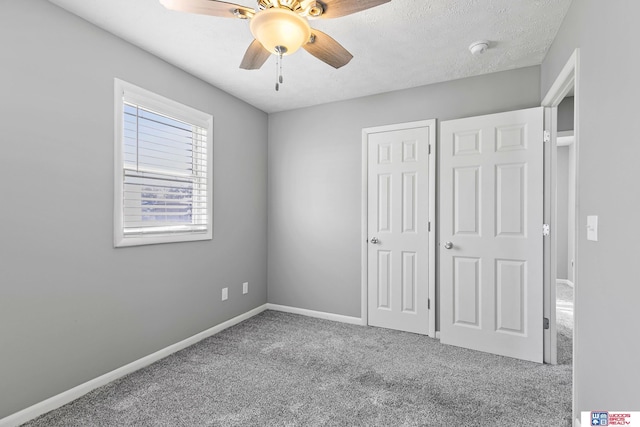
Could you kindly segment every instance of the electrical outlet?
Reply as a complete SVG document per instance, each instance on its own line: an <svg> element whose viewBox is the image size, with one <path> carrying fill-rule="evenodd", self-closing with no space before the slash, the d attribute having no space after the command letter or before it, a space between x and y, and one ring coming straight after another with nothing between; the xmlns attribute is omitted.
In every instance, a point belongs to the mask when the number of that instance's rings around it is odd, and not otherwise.
<svg viewBox="0 0 640 427"><path fill-rule="evenodd" d="M242 289L243 294L247 294L248 292L248 287L249 283L248 282L244 282L243 285L243 289L242 287L243 291Z"/></svg>
<svg viewBox="0 0 640 427"><path fill-rule="evenodd" d="M228 299L228 288L224 287L226 288L222 288L222 301L224 301Z"/></svg>

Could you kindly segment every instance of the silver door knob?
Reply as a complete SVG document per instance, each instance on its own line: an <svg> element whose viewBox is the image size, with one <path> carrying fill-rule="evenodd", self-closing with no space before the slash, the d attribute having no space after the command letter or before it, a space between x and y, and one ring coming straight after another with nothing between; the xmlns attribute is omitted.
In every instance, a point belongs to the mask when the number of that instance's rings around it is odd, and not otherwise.
<svg viewBox="0 0 640 427"><path fill-rule="evenodd" d="M446 242L444 245L445 249L452 249L453 245L453 243L451 242Z"/></svg>
<svg viewBox="0 0 640 427"><path fill-rule="evenodd" d="M370 241L372 244L376 244L380 242L379 241L376 237L374 237L370 239Z"/></svg>

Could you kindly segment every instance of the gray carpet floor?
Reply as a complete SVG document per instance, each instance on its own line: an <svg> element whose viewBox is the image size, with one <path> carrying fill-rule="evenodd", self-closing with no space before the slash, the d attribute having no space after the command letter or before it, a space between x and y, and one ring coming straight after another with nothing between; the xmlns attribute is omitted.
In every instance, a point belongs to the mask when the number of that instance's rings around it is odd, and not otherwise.
<svg viewBox="0 0 640 427"><path fill-rule="evenodd" d="M573 327L574 317L574 289L566 284L558 284L556 288L556 319L558 339L558 364L572 364Z"/></svg>
<svg viewBox="0 0 640 427"><path fill-rule="evenodd" d="M539 364L443 345L429 337L383 329L344 324L280 312L267 311L132 374L91 392L77 400L26 424L32 426L356 426L570 426L571 398L571 361L554 366Z"/></svg>

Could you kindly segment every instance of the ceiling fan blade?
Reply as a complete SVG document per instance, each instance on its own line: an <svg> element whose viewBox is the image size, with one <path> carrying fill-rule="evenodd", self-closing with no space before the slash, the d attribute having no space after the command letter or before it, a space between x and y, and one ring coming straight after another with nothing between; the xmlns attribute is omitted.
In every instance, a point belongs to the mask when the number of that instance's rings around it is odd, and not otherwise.
<svg viewBox="0 0 640 427"><path fill-rule="evenodd" d="M359 12L365 10L390 2L392 0L318 0L317 3L320 3L324 10L321 16L323 18L335 18Z"/></svg>
<svg viewBox="0 0 640 427"><path fill-rule="evenodd" d="M335 40L326 34L318 30L312 29L312 37L310 42L302 46L305 50L317 58L337 69L347 64L354 56L349 52Z"/></svg>
<svg viewBox="0 0 640 427"><path fill-rule="evenodd" d="M248 70L260 69L263 64L264 64L271 54L262 45L258 40L254 40L250 45L246 52L240 65L240 68Z"/></svg>
<svg viewBox="0 0 640 427"><path fill-rule="evenodd" d="M240 5L214 0L160 0L160 3L166 8L171 10L222 17L228 18L253 16L255 12L253 9ZM241 16L237 16L234 12L238 10Z"/></svg>

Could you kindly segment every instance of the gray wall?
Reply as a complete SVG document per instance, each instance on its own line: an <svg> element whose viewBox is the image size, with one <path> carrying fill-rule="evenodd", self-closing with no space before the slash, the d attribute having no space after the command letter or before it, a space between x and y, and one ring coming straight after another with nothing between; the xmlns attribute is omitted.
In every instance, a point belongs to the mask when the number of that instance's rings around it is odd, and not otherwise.
<svg viewBox="0 0 640 427"><path fill-rule="evenodd" d="M569 256L568 239L569 191L569 184L568 180L569 164L569 146L557 147L557 220L555 229L557 233L557 273L556 275L558 279L569 279L568 270Z"/></svg>
<svg viewBox="0 0 640 427"><path fill-rule="evenodd" d="M564 98L558 107L557 127L557 131L569 131L574 130L574 96Z"/></svg>
<svg viewBox="0 0 640 427"><path fill-rule="evenodd" d="M640 289L637 269L640 237L640 229L634 226L638 219L640 170L637 163L640 158L638 107L640 91L637 79L640 62L636 47L640 34L637 18L640 14L640 2L628 1L604 2L596 0L581 0L573 2L554 43L546 57L541 69L542 95L546 93L575 48L580 48L579 88L576 97L578 139L578 223L575 301L575 391L574 402L576 411L639 408L638 386L640 382L638 324L640 308ZM599 215L599 242L586 241L586 215Z"/></svg>
<svg viewBox="0 0 640 427"><path fill-rule="evenodd" d="M267 115L43 0L3 0L0 13L0 138L2 149L0 157L0 348L0 419L10 414L207 329L266 302L266 219ZM113 249L113 82L114 76L214 115L214 239L210 241ZM219 300L222 286L230 286L230 299L224 303ZM250 294L241 296L241 282L250 281Z"/></svg>
<svg viewBox="0 0 640 427"><path fill-rule="evenodd" d="M361 230L361 170L362 128L434 118L444 120L531 107L540 105L539 67L522 69L426 86L412 89L269 115L268 287L268 301L274 303L349 316L360 317L361 301L360 266Z"/></svg>

